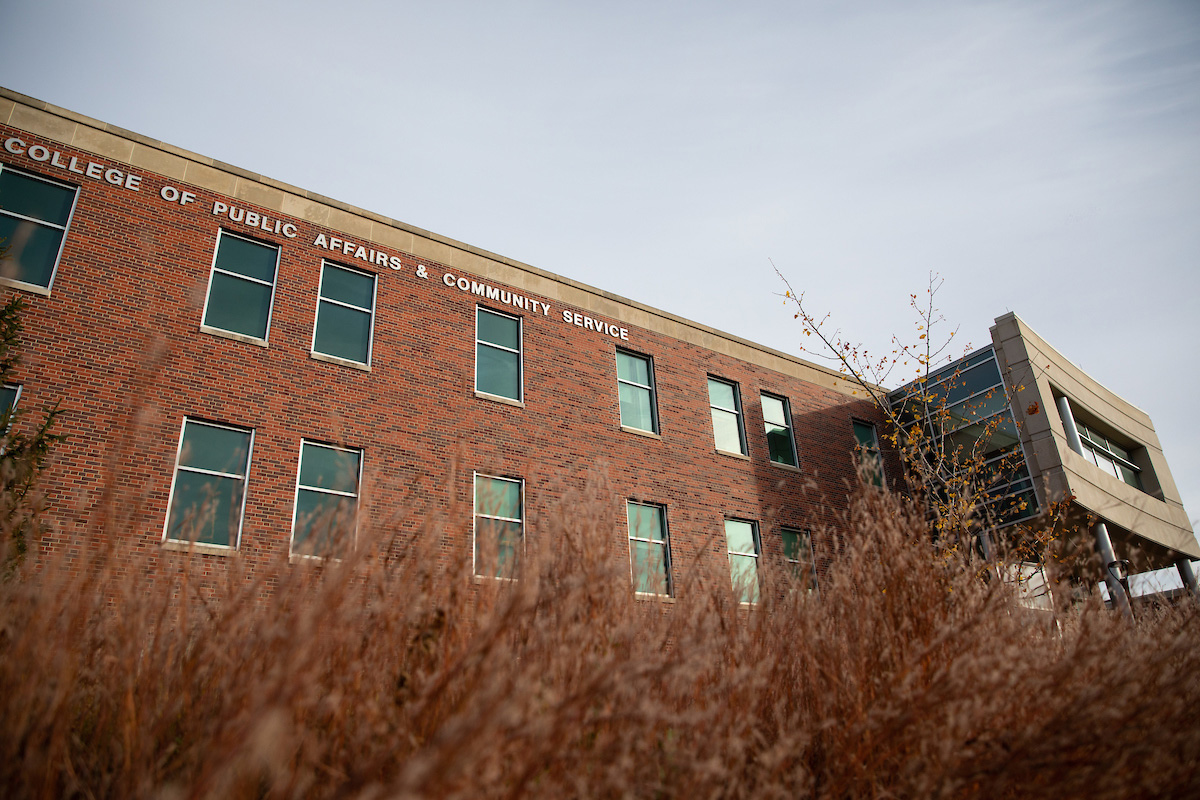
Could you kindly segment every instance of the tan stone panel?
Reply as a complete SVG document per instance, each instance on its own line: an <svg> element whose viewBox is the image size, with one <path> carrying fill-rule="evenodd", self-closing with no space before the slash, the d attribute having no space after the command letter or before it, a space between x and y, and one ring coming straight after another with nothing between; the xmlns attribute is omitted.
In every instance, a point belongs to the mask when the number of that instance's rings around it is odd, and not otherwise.
<svg viewBox="0 0 1200 800"><path fill-rule="evenodd" d="M494 262L478 255L464 250L452 249L450 253L450 261L448 265L459 272L478 277L487 277ZM501 282L518 289L524 288L521 284L522 275L510 269L503 278L496 278Z"/></svg>
<svg viewBox="0 0 1200 800"><path fill-rule="evenodd" d="M524 273L524 288L531 293L544 297L554 299L558 299L559 283L536 274L532 273Z"/></svg>
<svg viewBox="0 0 1200 800"><path fill-rule="evenodd" d="M47 138L53 140L67 144L71 143L77 127L76 123L58 116L23 105L17 104L10 115L10 124L16 127Z"/></svg>
<svg viewBox="0 0 1200 800"><path fill-rule="evenodd" d="M422 237L414 237L412 253L416 256L434 261L447 266L453 261L455 249L436 241Z"/></svg>
<svg viewBox="0 0 1200 800"><path fill-rule="evenodd" d="M616 317L618 313L618 307L616 303L599 295L589 292L587 308L596 313L612 318Z"/></svg>
<svg viewBox="0 0 1200 800"><path fill-rule="evenodd" d="M565 305L575 309L584 309L589 293L575 287L565 284L559 287L558 299Z"/></svg>
<svg viewBox="0 0 1200 800"><path fill-rule="evenodd" d="M667 317L653 313L650 317L648 327L651 331L665 335L672 336L675 328L675 322Z"/></svg>
<svg viewBox="0 0 1200 800"><path fill-rule="evenodd" d="M239 178L235 191L236 197L247 202L275 211L283 211L285 193L277 189L265 186L257 182Z"/></svg>
<svg viewBox="0 0 1200 800"><path fill-rule="evenodd" d="M362 239L368 239L370 235L372 222L362 217L331 207L329 218L329 226L335 230L342 232L351 237L356 237Z"/></svg>
<svg viewBox="0 0 1200 800"><path fill-rule="evenodd" d="M163 142L158 142L153 146L163 151L180 157L189 162L195 162L211 166L215 162L212 158L204 156L174 145Z"/></svg>
<svg viewBox="0 0 1200 800"><path fill-rule="evenodd" d="M1145 539L1184 552L1200 551L1190 527L1173 521L1178 517L1180 521L1186 521L1186 515L1182 516L1170 506L1105 474L1076 454L1067 452L1067 472L1076 503L1109 521Z"/></svg>
<svg viewBox="0 0 1200 800"><path fill-rule="evenodd" d="M0 121L8 123L13 112L16 107L16 103L9 99L0 97Z"/></svg>
<svg viewBox="0 0 1200 800"><path fill-rule="evenodd" d="M621 320L631 327L638 327L648 329L650 324L650 314L645 310L629 306L623 306L621 309Z"/></svg>
<svg viewBox="0 0 1200 800"><path fill-rule="evenodd" d="M381 223L373 223L371 230L371 239L381 246L388 247L407 253L412 253L413 235L406 231Z"/></svg>
<svg viewBox="0 0 1200 800"><path fill-rule="evenodd" d="M134 142L97 129L78 125L71 144L84 150L103 156L126 163L130 163L134 148Z"/></svg>
<svg viewBox="0 0 1200 800"><path fill-rule="evenodd" d="M761 361L764 354L756 349L746 347L741 344L717 335L705 332L711 350L754 363Z"/></svg>
<svg viewBox="0 0 1200 800"><path fill-rule="evenodd" d="M530 272L500 260L484 258L481 263L486 265L486 272L487 276L499 282L507 284L524 291L528 291L528 280L530 276Z"/></svg>
<svg viewBox="0 0 1200 800"><path fill-rule="evenodd" d="M135 144L129 162L133 165L156 173L165 176L183 181L186 173L187 160L176 155L148 146Z"/></svg>
<svg viewBox="0 0 1200 800"><path fill-rule="evenodd" d="M329 221L331 209L326 205L295 195L285 194L282 202L281 213L325 227L330 227Z"/></svg>
<svg viewBox="0 0 1200 800"><path fill-rule="evenodd" d="M236 187L237 178L229 173L201 164L191 162L186 165L184 180L197 186L220 193L232 196Z"/></svg>

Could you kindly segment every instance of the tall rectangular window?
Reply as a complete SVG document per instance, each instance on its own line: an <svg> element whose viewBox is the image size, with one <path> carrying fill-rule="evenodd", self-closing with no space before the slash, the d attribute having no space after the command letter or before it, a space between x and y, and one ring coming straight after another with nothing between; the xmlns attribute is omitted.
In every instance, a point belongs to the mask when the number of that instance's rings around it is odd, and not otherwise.
<svg viewBox="0 0 1200 800"><path fill-rule="evenodd" d="M476 391L486 394L518 401L522 399L521 322L519 318L477 307L477 328Z"/></svg>
<svg viewBox="0 0 1200 800"><path fill-rule="evenodd" d="M741 411L740 394L737 384L710 377L708 381L711 414L714 432L716 450L746 455L747 451Z"/></svg>
<svg viewBox="0 0 1200 800"><path fill-rule="evenodd" d="M627 504L627 515L630 545L630 556L633 584L636 592L664 595L671 595L670 556L664 508L657 505L641 503L630 500Z"/></svg>
<svg viewBox="0 0 1200 800"><path fill-rule="evenodd" d="M883 486L883 467L876 429L873 424L856 420L852 420L853 430L856 441L858 458L863 470L871 484L877 486Z"/></svg>
<svg viewBox="0 0 1200 800"><path fill-rule="evenodd" d="M312 350L314 354L320 354L364 365L370 364L376 284L376 279L373 274L325 263L322 270Z"/></svg>
<svg viewBox="0 0 1200 800"><path fill-rule="evenodd" d="M302 440L294 512L291 554L316 557L343 557L353 547L355 532L362 454L359 450Z"/></svg>
<svg viewBox="0 0 1200 800"><path fill-rule="evenodd" d="M221 231L218 237L206 303L203 326L210 329L234 333L264 343L267 339L279 254L279 248Z"/></svg>
<svg viewBox="0 0 1200 800"><path fill-rule="evenodd" d="M759 598L757 563L760 550L757 527L755 523L743 520L725 519L725 526L733 592L739 601L745 603L756 603Z"/></svg>
<svg viewBox="0 0 1200 800"><path fill-rule="evenodd" d="M798 462L791 420L790 405L786 398L778 397L764 393L761 397L766 436L768 444L770 461L790 466L797 466Z"/></svg>
<svg viewBox="0 0 1200 800"><path fill-rule="evenodd" d="M233 548L239 544L253 434L251 430L185 418L180 440L164 539Z"/></svg>
<svg viewBox="0 0 1200 800"><path fill-rule="evenodd" d="M815 591L817 582L810 530L782 528L781 533L784 555L794 576L805 582L808 591Z"/></svg>
<svg viewBox="0 0 1200 800"><path fill-rule="evenodd" d="M650 358L618 350L616 354L617 362L618 388L621 425L626 427L658 434L658 427L652 362Z"/></svg>
<svg viewBox="0 0 1200 800"><path fill-rule="evenodd" d="M518 479L489 476L476 473L474 479L474 574L481 576L503 578L516 578L523 542L523 482Z"/></svg>
<svg viewBox="0 0 1200 800"><path fill-rule="evenodd" d="M78 188L18 171L0 164L0 245L8 249L7 256L0 264L0 275L24 287L50 290L78 193Z"/></svg>

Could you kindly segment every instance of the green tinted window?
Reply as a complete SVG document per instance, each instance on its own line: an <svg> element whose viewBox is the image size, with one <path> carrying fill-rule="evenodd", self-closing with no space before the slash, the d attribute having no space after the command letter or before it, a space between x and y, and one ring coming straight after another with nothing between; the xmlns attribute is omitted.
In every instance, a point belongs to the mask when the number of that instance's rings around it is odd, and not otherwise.
<svg viewBox="0 0 1200 800"><path fill-rule="evenodd" d="M759 600L757 572L757 562L759 551L755 525L750 522L739 520L725 520L725 528L730 564L731 581L735 595L740 602L753 603Z"/></svg>
<svg viewBox="0 0 1200 800"><path fill-rule="evenodd" d="M0 174L0 210L62 227L67 226L76 194L76 189L42 180L5 168Z"/></svg>
<svg viewBox="0 0 1200 800"><path fill-rule="evenodd" d="M795 466L795 457L792 447L790 430L780 427L776 427L768 425L766 433L771 462Z"/></svg>
<svg viewBox="0 0 1200 800"><path fill-rule="evenodd" d="M329 447L306 442L302 445L300 479L300 484L308 488L326 489L339 492L356 493L358 484L360 452L351 450Z"/></svg>
<svg viewBox="0 0 1200 800"><path fill-rule="evenodd" d="M670 595L670 557L663 510L660 506L627 501L627 517L630 542L631 568L635 592Z"/></svg>
<svg viewBox="0 0 1200 800"><path fill-rule="evenodd" d="M314 351L359 363L367 364L369 359L372 325L372 314L327 303L323 301L320 305L314 339Z"/></svg>
<svg viewBox="0 0 1200 800"><path fill-rule="evenodd" d="M373 276L327 264L323 269L321 291L321 298L346 304L369 312L373 308L375 280Z"/></svg>
<svg viewBox="0 0 1200 800"><path fill-rule="evenodd" d="M796 577L807 581L809 591L816 590L816 575L811 543L811 537L809 531L782 529L781 533L785 558L789 563Z"/></svg>
<svg viewBox="0 0 1200 800"><path fill-rule="evenodd" d="M854 434L857 442L860 448L868 450L873 450L877 448L877 440L874 426L866 423L854 421L853 426Z"/></svg>
<svg viewBox="0 0 1200 800"><path fill-rule="evenodd" d="M353 540L356 506L356 498L301 489L297 494L292 552L300 555L343 557L349 549L349 545Z"/></svg>
<svg viewBox="0 0 1200 800"><path fill-rule="evenodd" d="M20 389L17 386L5 385L0 389L0 419L10 415L16 404Z"/></svg>
<svg viewBox="0 0 1200 800"><path fill-rule="evenodd" d="M481 308L477 313L476 391L520 401L521 395L520 320L494 313Z"/></svg>
<svg viewBox="0 0 1200 800"><path fill-rule="evenodd" d="M655 541L662 541L666 537L662 521L662 509L658 506L631 502L627 502L627 515L630 537Z"/></svg>
<svg viewBox="0 0 1200 800"><path fill-rule="evenodd" d="M187 419L179 461L180 466L240 476L244 475L250 444L250 435L248 431L215 426Z"/></svg>
<svg viewBox="0 0 1200 800"><path fill-rule="evenodd" d="M732 411L737 411L738 407L735 397L735 391L733 385L720 381L709 378L708 383L708 387L710 398L710 405Z"/></svg>
<svg viewBox="0 0 1200 800"><path fill-rule="evenodd" d="M476 475L474 493L475 574L482 576L510 578L515 577L519 562L523 534L521 481Z"/></svg>
<svg viewBox="0 0 1200 800"><path fill-rule="evenodd" d="M278 255L278 249L222 233L219 237L217 254L211 279L204 322L208 326L260 339L267 338L273 296L275 272Z"/></svg>
<svg viewBox="0 0 1200 800"><path fill-rule="evenodd" d="M759 598L757 575L757 557L737 555L730 553L730 563L731 581L735 596L740 602L749 603L756 603Z"/></svg>
<svg viewBox="0 0 1200 800"><path fill-rule="evenodd" d="M726 520L725 525L728 547L731 552L737 552L745 554L756 555L758 550L753 523L737 520Z"/></svg>
<svg viewBox="0 0 1200 800"><path fill-rule="evenodd" d="M335 447L302 441L292 543L292 553L310 556L339 557L348 552L353 543L356 524L357 498L362 451Z"/></svg>
<svg viewBox="0 0 1200 800"><path fill-rule="evenodd" d="M618 388L621 425L645 431L656 432L655 428L651 394L649 390L626 384L619 384Z"/></svg>
<svg viewBox="0 0 1200 800"><path fill-rule="evenodd" d="M223 546L236 547L240 530L247 471L252 438L250 431L208 424L189 419L185 421L173 486L166 533L168 539Z"/></svg>
<svg viewBox="0 0 1200 800"><path fill-rule="evenodd" d="M224 546L234 546L241 517L243 480L213 476L195 472L179 471L176 478L172 500L168 538L179 541L187 541Z"/></svg>
<svg viewBox="0 0 1200 800"><path fill-rule="evenodd" d="M669 594L668 572L664 544L631 540L631 566L634 584L634 590L638 592L665 595Z"/></svg>
<svg viewBox="0 0 1200 800"><path fill-rule="evenodd" d="M617 356L618 380L618 394L621 424L624 426L654 433L658 432L651 365L649 359L618 351Z"/></svg>
<svg viewBox="0 0 1200 800"><path fill-rule="evenodd" d="M716 449L728 452L743 453L740 424L740 417L736 414L713 408L711 414L713 424L715 444Z"/></svg>
<svg viewBox="0 0 1200 800"><path fill-rule="evenodd" d="M515 318L479 309L478 314L478 341L513 350L520 350L520 322Z"/></svg>
<svg viewBox="0 0 1200 800"><path fill-rule="evenodd" d="M617 356L618 379L643 386L650 386L650 378L649 359L618 351Z"/></svg>
<svg viewBox="0 0 1200 800"><path fill-rule="evenodd" d="M373 319L374 277L369 275L326 264L323 268L313 347L314 351L363 364L369 364Z"/></svg>
<svg viewBox="0 0 1200 800"><path fill-rule="evenodd" d="M7 248L6 258L0 264L0 276L45 288L50 287L77 192L75 188L35 178L0 166L0 246Z"/></svg>
<svg viewBox="0 0 1200 800"><path fill-rule="evenodd" d="M8 249L5 259L0 262L0 274L8 278L43 287L49 287L65 231L14 218L0 217L0 238Z"/></svg>
<svg viewBox="0 0 1200 800"><path fill-rule="evenodd" d="M768 444L769 456L772 462L793 466L797 466L794 438L791 426L790 409L786 400L769 395L763 394L762 403L766 436Z"/></svg>
<svg viewBox="0 0 1200 800"><path fill-rule="evenodd" d="M480 576L500 578L516 578L522 539L522 525L518 522L509 522L485 518L477 518L476 523L475 550L475 573Z"/></svg>
<svg viewBox="0 0 1200 800"><path fill-rule="evenodd" d="M807 558L807 535L798 531L782 530L781 535L783 542L784 556L790 561L798 561Z"/></svg>
<svg viewBox="0 0 1200 800"><path fill-rule="evenodd" d="M746 455L744 431L742 427L741 410L736 385L709 378L708 385L715 444L717 450Z"/></svg>
<svg viewBox="0 0 1200 800"><path fill-rule="evenodd" d="M233 273L268 283L274 283L278 252L276 248L233 236L221 234L215 266L220 270Z"/></svg>
<svg viewBox="0 0 1200 800"><path fill-rule="evenodd" d="M769 395L762 395L762 402L764 421L779 426L790 427L790 422L787 414L785 410L785 404L783 400Z"/></svg>
<svg viewBox="0 0 1200 800"><path fill-rule="evenodd" d="M477 514L514 520L521 520L521 485L518 481L476 475L475 504Z"/></svg>
<svg viewBox="0 0 1200 800"><path fill-rule="evenodd" d="M515 400L520 400L520 361L519 354L496 349L480 343L477 352L477 387L478 391Z"/></svg>

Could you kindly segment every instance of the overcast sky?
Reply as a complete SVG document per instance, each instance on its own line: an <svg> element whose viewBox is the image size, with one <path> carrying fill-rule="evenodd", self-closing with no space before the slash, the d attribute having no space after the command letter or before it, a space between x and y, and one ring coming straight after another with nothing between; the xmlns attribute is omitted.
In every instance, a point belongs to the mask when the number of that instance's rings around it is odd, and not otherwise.
<svg viewBox="0 0 1200 800"><path fill-rule="evenodd" d="M1200 2L692 2L217 2L1 0L0 84L60 106L395 218L789 352L799 353L799 328L781 302L771 260L853 339L881 351L895 335L914 337L908 294L925 290L930 270L945 276L940 307L965 344L985 345L993 318L1011 310L1091 375L1151 415L1192 520L1200 519L1200 427L1190 406L1200 397L1198 294L1200 259Z"/></svg>

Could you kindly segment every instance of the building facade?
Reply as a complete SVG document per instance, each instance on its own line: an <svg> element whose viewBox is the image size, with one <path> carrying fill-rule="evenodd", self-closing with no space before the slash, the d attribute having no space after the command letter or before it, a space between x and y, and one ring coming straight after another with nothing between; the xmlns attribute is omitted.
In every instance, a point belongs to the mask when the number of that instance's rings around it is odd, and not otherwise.
<svg viewBox="0 0 1200 800"><path fill-rule="evenodd" d="M1106 581L1110 596L1124 602L1126 593L1120 586L1121 573L1176 567L1185 586L1198 593L1191 560L1200 558L1200 549L1149 415L1101 385L1051 346L1012 312L997 318L990 331L992 344L934 372L926 383L911 384L888 395L894 409L916 424L933 416L921 408L927 402L946 412L927 433L942 438L945 448L974 452L990 468L989 521L997 528L1017 524L1053 507L1062 511L1070 531L1083 540L1092 539L1100 568L1087 577Z"/></svg>
<svg viewBox="0 0 1200 800"><path fill-rule="evenodd" d="M23 363L5 395L22 410L60 404L62 443L45 482L55 538L85 537L102 524L119 531L151 561L195 557L215 569L238 553L246 564L335 556L370 534L418 535L425 520L438 519L450 550L471 555L478 576L513 574L523 549L595 473L605 475L613 499L585 512L609 521L615 551L629 554L631 585L648 596L674 595L682 569L727 582L748 602L763 560L826 565L864 444L882 421L877 411L832 371L588 286L20 95L0 89L0 233L8 250L0 269L4 295L25 297Z"/></svg>

